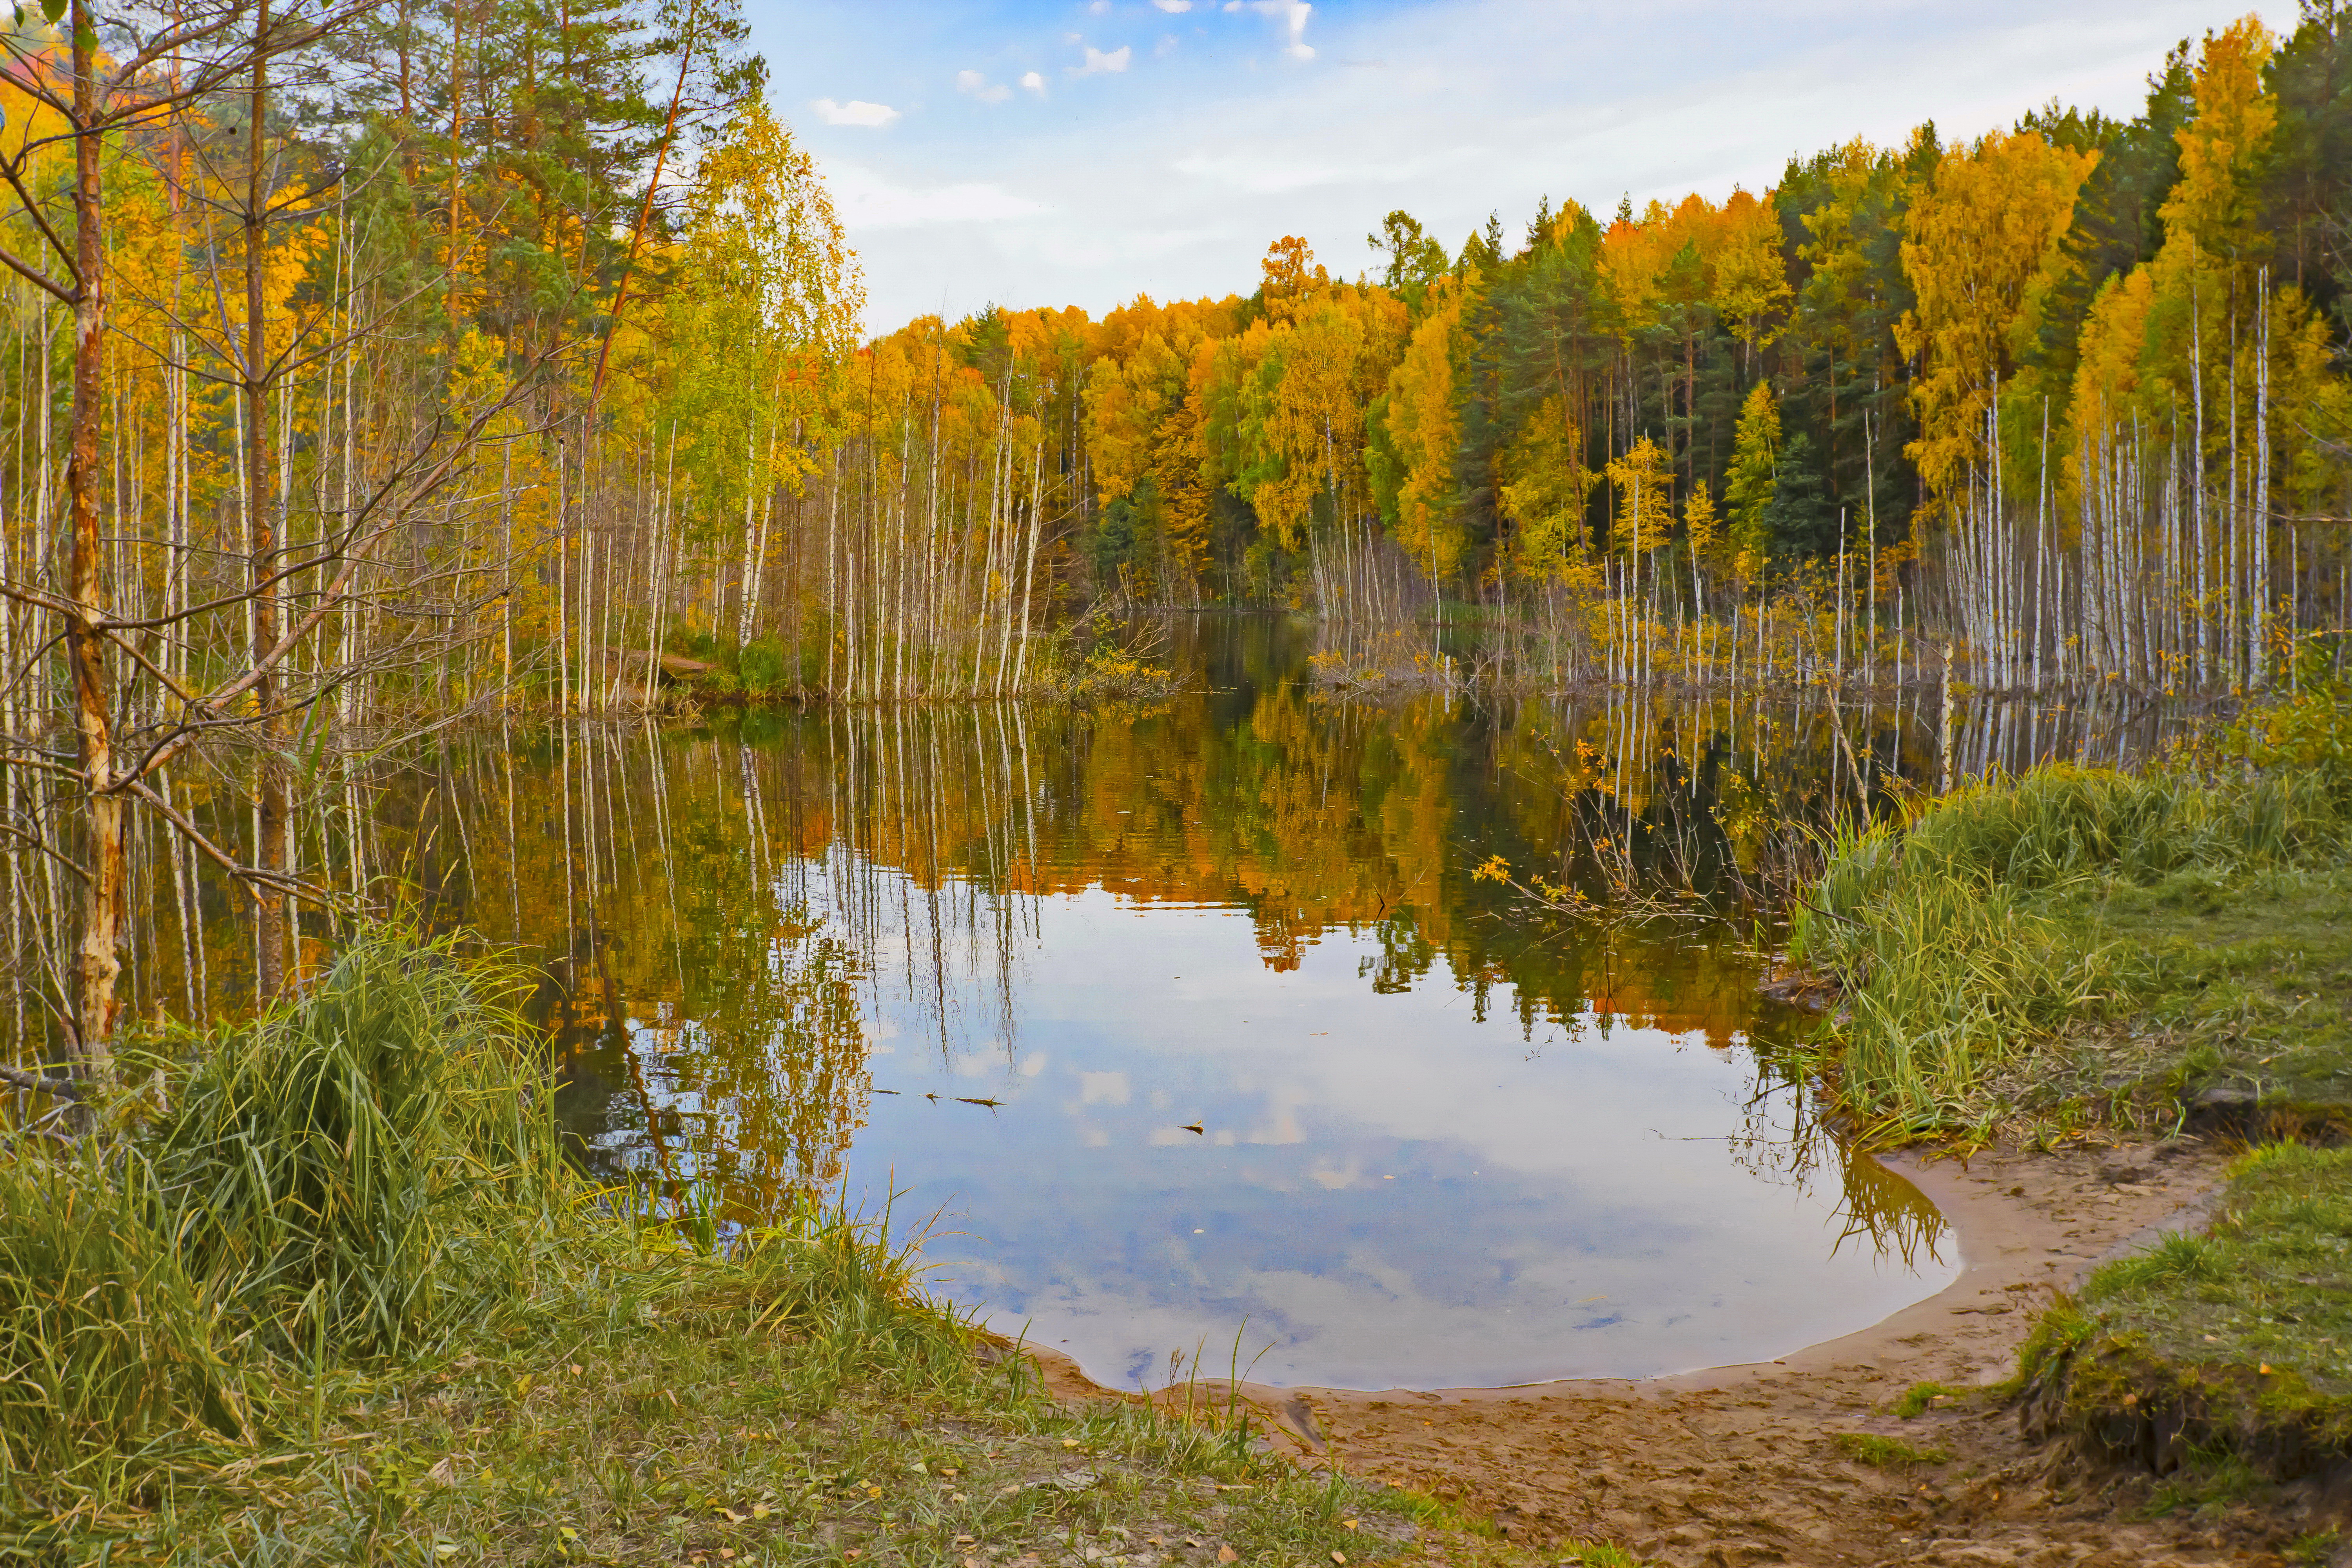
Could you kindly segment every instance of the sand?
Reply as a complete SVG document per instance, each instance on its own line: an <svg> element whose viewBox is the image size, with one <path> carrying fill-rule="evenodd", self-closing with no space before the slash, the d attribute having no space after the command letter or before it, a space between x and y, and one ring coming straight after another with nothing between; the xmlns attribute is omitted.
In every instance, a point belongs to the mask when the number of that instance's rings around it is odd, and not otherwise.
<svg viewBox="0 0 2352 1568"><path fill-rule="evenodd" d="M1960 1248L1964 1271L1947 1289L1866 1330L1769 1362L1645 1380L1580 1380L1509 1388L1382 1392L1242 1386L1281 1446L1307 1460L1433 1494L1494 1519L1509 1540L1539 1549L1569 1539L1611 1541L1672 1568L1732 1568L1743 1564L2082 1564L2095 1568L2268 1563L2312 1522L2295 1501L2149 1517L2152 1479L2088 1468L2063 1446L2025 1443L2012 1410L1994 1396L1967 1396L1906 1422L1886 1408L1916 1382L1981 1387L2005 1380L2037 1306L2076 1284L2095 1264L2173 1230L2201 1227L2221 1176L2223 1152L2192 1138L2167 1142L2084 1146L2053 1152L1981 1152L1971 1160L1890 1158L1944 1213ZM1912 1468L1871 1467L1847 1455L1838 1435L1876 1433L1951 1454L1950 1463ZM1110 1397L1065 1358L1045 1352L1038 1357L1055 1393L1074 1400Z"/></svg>

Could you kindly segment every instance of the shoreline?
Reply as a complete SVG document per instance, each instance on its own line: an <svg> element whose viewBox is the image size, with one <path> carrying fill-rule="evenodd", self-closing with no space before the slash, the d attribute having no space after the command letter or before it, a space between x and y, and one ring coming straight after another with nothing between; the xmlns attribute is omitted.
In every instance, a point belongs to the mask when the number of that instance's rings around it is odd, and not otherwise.
<svg viewBox="0 0 2352 1568"><path fill-rule="evenodd" d="M1496 1388L1360 1390L1239 1384L1278 1452L1434 1496L1492 1518L1506 1540L1532 1545L1603 1538L1673 1568L1784 1562L1825 1565L2044 1561L2122 1565L2247 1562L2244 1530L2191 1519L2127 1520L2116 1508L2131 1478L2093 1476L2058 1445L2027 1446L2007 1405L1972 1394L2007 1381L2035 1312L2108 1258L2208 1219L2228 1155L2210 1142L2193 1138L2080 1144L2053 1152L1985 1150L1968 1159L1909 1151L1881 1158L1936 1204L1959 1249L1960 1274L1943 1289L1858 1331L1792 1350L1785 1357L1653 1377L1575 1379ZM1136 1398L1097 1384L1061 1352L1031 1346L1050 1393L1066 1404ZM1876 1436L1951 1457L1937 1465L1866 1464L1839 1439ZM1887 1407L1921 1382L1968 1391L1906 1421ZM1227 1384L1205 1379L1195 1388L1221 1397Z"/></svg>

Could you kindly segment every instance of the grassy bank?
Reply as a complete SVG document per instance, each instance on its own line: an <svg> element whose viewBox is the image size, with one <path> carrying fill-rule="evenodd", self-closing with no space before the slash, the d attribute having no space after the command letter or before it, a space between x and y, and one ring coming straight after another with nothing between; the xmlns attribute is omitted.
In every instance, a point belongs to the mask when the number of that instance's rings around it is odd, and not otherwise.
<svg viewBox="0 0 2352 1568"><path fill-rule="evenodd" d="M2326 1120L2352 1110L2352 1030L2343 1023L2352 984L2352 874L2343 864L2347 815L2327 778L2284 771L2226 777L2186 768L2137 776L2056 767L1944 796L1907 822L1845 834L1794 924L1794 956L1836 979L1841 994L1826 1058L1838 1096L1855 1120L1885 1137L1950 1132L1983 1139L2007 1122L2174 1124L2203 1109Z"/></svg>
<svg viewBox="0 0 2352 1568"><path fill-rule="evenodd" d="M2096 1270L2076 1299L2045 1315L2025 1356L2028 1430L2080 1433L2110 1458L2158 1470L2203 1469L2225 1482L2233 1476L2286 1479L2346 1466L2352 1452L2352 1151L2278 1142L2253 1151L2233 1167L2218 1219L2204 1236L2173 1234L2158 1246Z"/></svg>
<svg viewBox="0 0 2352 1568"><path fill-rule="evenodd" d="M546 1078L500 996L506 981L437 947L380 935L352 946L302 1002L252 1026L148 1049L79 1145L28 1139L0 1151L0 1560L39 1562L550 1563L1359 1562L1434 1551L1453 1561L1512 1558L1430 1502L1276 1460L1230 1409L1166 1415L1132 1402L1079 1413L1048 1401L1025 1359L1003 1352L919 1289L916 1259L877 1228L807 1198L740 1232L645 1193L595 1189L562 1154Z"/></svg>
<svg viewBox="0 0 2352 1568"><path fill-rule="evenodd" d="M2189 1131L2252 1148L2231 1171L2212 1225L2106 1266L2039 1321L2021 1364L2027 1429L2161 1475L2158 1508L2221 1504L2301 1477L2352 1474L2352 1151L2334 1147L2352 1127L2352 874L2347 864L2347 695L2322 689L2250 713L2158 769L2136 776L2059 767L1986 785L1928 804L1909 821L1844 837L1797 922L1797 955L1835 979L1841 995L1822 1045L1824 1079L1854 1121L1885 1138L1939 1136L1967 1145L2005 1135L2037 1141L2120 1129L2162 1135Z"/></svg>

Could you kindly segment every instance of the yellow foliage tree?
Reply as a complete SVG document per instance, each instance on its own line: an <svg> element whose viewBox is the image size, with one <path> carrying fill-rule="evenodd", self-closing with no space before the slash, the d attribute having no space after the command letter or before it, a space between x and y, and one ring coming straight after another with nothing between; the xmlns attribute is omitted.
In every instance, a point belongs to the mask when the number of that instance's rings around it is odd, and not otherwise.
<svg viewBox="0 0 2352 1568"><path fill-rule="evenodd" d="M2021 337L2038 323L2040 302L2071 265L2063 247L2077 195L2098 155L2055 147L2037 132L1991 133L1971 145L1952 147L1937 163L1930 178L1912 193L1901 249L1902 266L1916 300L1895 330L1897 345L1922 367L1911 392L1921 432L1907 448L1932 495L1946 495L1966 472L1989 459L1985 415L2015 370Z"/></svg>
<svg viewBox="0 0 2352 1568"><path fill-rule="evenodd" d="M1433 288L1429 308L1388 380L1388 432L1405 470L1398 491L1396 537L1415 560L1429 563L1441 577L1457 571L1465 542L1458 513L1454 464L1459 438L1459 414L1454 394L1454 353L1466 292L1448 279Z"/></svg>

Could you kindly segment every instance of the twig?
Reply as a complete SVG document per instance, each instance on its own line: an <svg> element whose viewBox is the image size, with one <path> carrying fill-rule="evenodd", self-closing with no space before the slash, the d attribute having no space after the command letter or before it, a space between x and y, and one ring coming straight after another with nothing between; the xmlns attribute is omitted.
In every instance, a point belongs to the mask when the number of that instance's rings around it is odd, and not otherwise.
<svg viewBox="0 0 2352 1568"><path fill-rule="evenodd" d="M73 1080L51 1078L13 1068L0 1066L0 1080L29 1091L45 1093L60 1100L79 1102L85 1099L84 1089Z"/></svg>

